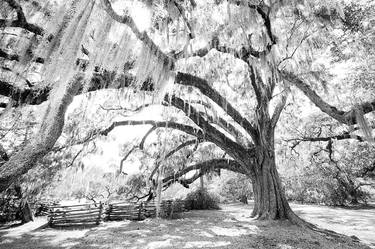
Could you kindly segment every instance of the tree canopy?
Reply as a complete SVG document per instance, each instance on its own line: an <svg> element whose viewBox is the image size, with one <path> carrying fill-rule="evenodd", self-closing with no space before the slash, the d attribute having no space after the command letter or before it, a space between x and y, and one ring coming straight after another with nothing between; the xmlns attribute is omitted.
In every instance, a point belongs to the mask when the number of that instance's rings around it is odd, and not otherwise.
<svg viewBox="0 0 375 249"><path fill-rule="evenodd" d="M214 170L226 169L245 175L252 182L255 201L254 216L266 219L286 218L298 224L310 226L295 215L288 205L277 168L280 146L295 148L303 142L327 142L328 164L335 163L332 147L336 141L354 139L372 145L373 114L375 105L373 81L374 37L374 4L369 1L341 3L337 1L260 1L193 1L112 1L74 0L62 3L57 1L20 1L6 0L1 3L2 9L0 24L2 31L0 56L2 63L0 89L2 113L0 121L13 123L22 128L21 122L14 121L17 112L24 114L34 106L43 107L35 110L38 116L25 133L33 131L33 135L12 154L0 168L0 191L4 190L35 166L40 159L58 147L84 144L108 135L121 126L150 126L150 131L125 154L124 161L133 150L144 149L145 141L150 134L160 129L175 130L187 134L170 150L162 148L154 161L149 180L160 189L177 182L187 186L203 175ZM100 117L99 113L89 122L72 121L65 117L68 107L79 95L88 96L87 105L102 101L101 110L107 114ZM189 153L194 154L205 148L205 144L212 144L218 149L203 161L191 157L168 164L168 159L186 147L193 148ZM158 104L165 111L161 120L153 119L140 120L128 118L133 114ZM64 129L71 129L72 138L61 142ZM342 166L336 163L337 180L341 179ZM184 177L190 172L197 172L190 178ZM78 111L86 112L86 108L79 106ZM320 113L308 111L312 106ZM99 97L93 93L108 92ZM325 163L318 162L319 167ZM174 164L178 167L167 167Z"/></svg>

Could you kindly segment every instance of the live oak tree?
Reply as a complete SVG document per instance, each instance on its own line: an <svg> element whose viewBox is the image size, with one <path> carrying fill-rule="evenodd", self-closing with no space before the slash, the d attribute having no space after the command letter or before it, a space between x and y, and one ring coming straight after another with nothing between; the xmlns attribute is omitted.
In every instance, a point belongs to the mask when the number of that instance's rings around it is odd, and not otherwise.
<svg viewBox="0 0 375 249"><path fill-rule="evenodd" d="M1 50L2 60L19 65L2 68L13 73L15 79L1 81L0 94L12 100L5 106L10 108L22 105L36 105L49 101L39 132L20 153L15 154L0 169L0 191L4 190L21 175L33 168L36 162L51 150L63 129L65 112L75 95L107 88L133 87L139 90L157 92L152 101L138 106L136 110L151 104L159 104L180 110L185 116L184 122L177 120L156 121L152 120L135 121L131 120L115 121L106 128L98 129L89 134L91 138L100 135L107 135L118 126L129 125L152 125L151 130L146 135L158 128L177 129L194 138L183 143L181 147L208 142L214 144L226 153L226 157L200 162L183 168L160 182L165 186L177 181L187 186L204 174L215 169L226 169L246 175L253 184L255 204L252 216L264 219L288 219L298 224L306 224L294 214L286 200L275 160L275 132L280 116L286 105L291 86L295 86L315 105L336 122L368 131L364 115L373 112L375 103L373 99L342 110L329 103L310 83L326 84L324 70L318 59L329 55L325 48L335 37L334 30L342 28L340 23L348 17L336 2L316 1L312 3L305 1L213 1L200 3L193 1L146 1L137 3L149 10L152 27L137 27L131 3L126 4L123 13L117 12L117 2L82 0L75 0L63 7L40 6L39 10L53 9L56 14L47 30L40 28L40 24L30 24L19 2L8 0L3 4L12 15L1 22L5 30L14 27L20 28L30 35L30 44L20 54ZM25 66L43 64L43 82L36 84L24 79ZM199 171L190 179L183 178L189 171ZM16 82L23 82L27 85L19 86ZM133 54L137 49L142 51L137 55Z"/></svg>

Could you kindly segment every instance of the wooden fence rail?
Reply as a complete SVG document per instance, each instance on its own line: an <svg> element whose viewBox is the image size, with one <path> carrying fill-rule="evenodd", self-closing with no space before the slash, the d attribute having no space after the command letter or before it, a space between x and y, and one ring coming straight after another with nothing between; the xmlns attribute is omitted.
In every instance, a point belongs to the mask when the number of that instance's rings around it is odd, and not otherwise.
<svg viewBox="0 0 375 249"><path fill-rule="evenodd" d="M121 220L125 219L134 220L142 220L146 218L152 217L156 217L156 202L141 202L143 203L131 204L127 203L123 203L109 204L105 212L105 220ZM162 201L160 206L161 216L166 218L167 217L171 218L177 214L181 213L186 211L184 201L180 200L172 201L173 200Z"/></svg>
<svg viewBox="0 0 375 249"><path fill-rule="evenodd" d="M98 225L100 223L102 214L103 206L101 202L97 208L91 204L80 205L64 206L51 206L49 216L49 226L59 226L82 225L87 225L94 224Z"/></svg>
<svg viewBox="0 0 375 249"><path fill-rule="evenodd" d="M99 224L101 220L109 221L122 220L126 219L129 220L141 220L152 217L156 217L156 202L140 203L132 203L120 202L116 203L108 204L106 208L104 208L101 202L98 207L91 204L86 204L67 206L57 206L59 205L50 206L49 219L49 226L61 226L82 225ZM167 217L172 218L186 210L184 206L184 201L180 200L173 201L171 200L161 202L160 209L161 216L167 218Z"/></svg>

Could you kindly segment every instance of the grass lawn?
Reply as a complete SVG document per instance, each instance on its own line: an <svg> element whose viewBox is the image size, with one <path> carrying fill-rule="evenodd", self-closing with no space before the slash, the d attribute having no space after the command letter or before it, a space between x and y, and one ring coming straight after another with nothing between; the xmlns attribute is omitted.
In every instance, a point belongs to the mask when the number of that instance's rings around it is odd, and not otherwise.
<svg viewBox="0 0 375 249"><path fill-rule="evenodd" d="M265 248L293 249L300 248L324 248L328 249L339 248L369 248L368 246L355 242L350 239L341 239L326 237L290 224L286 221L259 221L249 218L251 210L251 205L234 204L222 205L222 210L208 211L191 211L183 214L180 219L170 220L150 219L139 222L124 221L120 222L105 222L98 226L89 228L51 229L36 229L30 224L14 228L0 230L0 248L8 249L59 248L130 248L148 249L155 248L232 248L236 249ZM351 235L356 235L369 245L375 246L375 210L345 210L328 208L321 210L319 206L292 205L295 210L303 217L326 228ZM355 226L361 227L357 231Z"/></svg>

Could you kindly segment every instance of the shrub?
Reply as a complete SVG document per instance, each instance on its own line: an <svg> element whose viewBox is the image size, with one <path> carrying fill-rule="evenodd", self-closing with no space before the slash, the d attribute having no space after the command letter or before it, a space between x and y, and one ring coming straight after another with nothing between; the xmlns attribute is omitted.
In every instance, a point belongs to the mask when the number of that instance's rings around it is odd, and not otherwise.
<svg viewBox="0 0 375 249"><path fill-rule="evenodd" d="M361 189L354 179L351 181L343 181L350 178L348 177L344 178L342 175L336 174L330 174L327 171L323 172L317 169L312 172L315 174L306 174L297 178L293 177L285 178L284 182L286 190L286 196L289 201L296 201L302 203L312 203L336 206L341 206L351 204L356 204L360 202L366 203L369 197L368 193Z"/></svg>
<svg viewBox="0 0 375 249"><path fill-rule="evenodd" d="M180 199L176 199L174 200L163 200L161 204L161 216L162 218L166 218L173 219L180 218L181 212L182 214L185 210L185 201Z"/></svg>
<svg viewBox="0 0 375 249"><path fill-rule="evenodd" d="M202 210L215 209L219 209L219 197L209 192L205 189L196 189L198 190L192 192L188 194L185 200L185 208L189 210Z"/></svg>

